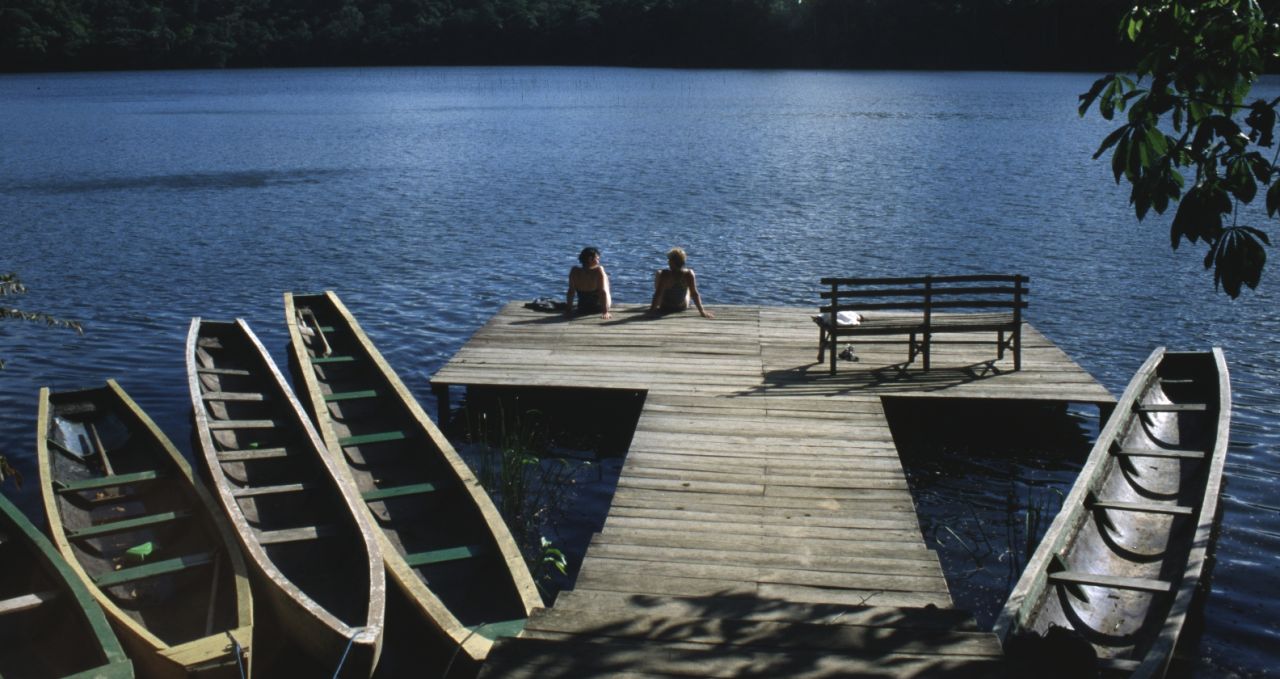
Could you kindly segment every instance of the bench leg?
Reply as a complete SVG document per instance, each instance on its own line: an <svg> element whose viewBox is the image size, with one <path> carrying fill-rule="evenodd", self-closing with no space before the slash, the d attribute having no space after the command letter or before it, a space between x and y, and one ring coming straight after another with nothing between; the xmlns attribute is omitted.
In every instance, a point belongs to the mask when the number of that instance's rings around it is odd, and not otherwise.
<svg viewBox="0 0 1280 679"><path fill-rule="evenodd" d="M820 365L824 361L827 338L827 331L819 325L819 345L817 361Z"/></svg>
<svg viewBox="0 0 1280 679"><path fill-rule="evenodd" d="M1014 356L1014 370L1017 371L1021 370L1021 329L1020 327L1014 331L1013 340L1014 346L1013 350Z"/></svg>
<svg viewBox="0 0 1280 679"><path fill-rule="evenodd" d="M1004 336L1004 331L998 331L998 336L997 347L998 353L997 360L1004 359L1005 350L1006 346Z"/></svg>

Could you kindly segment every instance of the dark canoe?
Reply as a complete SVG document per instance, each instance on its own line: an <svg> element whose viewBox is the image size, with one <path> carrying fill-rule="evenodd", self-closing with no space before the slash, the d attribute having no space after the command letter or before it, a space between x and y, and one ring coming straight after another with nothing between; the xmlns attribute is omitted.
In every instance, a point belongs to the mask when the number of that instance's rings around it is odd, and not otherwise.
<svg viewBox="0 0 1280 679"><path fill-rule="evenodd" d="M40 390L37 445L43 497L52 541L104 610L141 675L157 677L238 677L248 669L253 626L251 593L245 565L229 527L206 490L196 483L190 466L164 434L114 380L102 388L53 393L47 388Z"/></svg>
<svg viewBox="0 0 1280 679"><path fill-rule="evenodd" d="M354 480L380 533L388 571L422 615L472 659L484 660L495 638L518 635L530 613L542 604L539 593L502 517L482 486L333 292L318 295L285 295L286 316L291 340L291 364L298 384L327 444Z"/></svg>
<svg viewBox="0 0 1280 679"><path fill-rule="evenodd" d="M1046 667L1055 646L1041 641L1053 625L1067 630L1065 647L1087 655L1090 645L1101 669L1124 676L1159 677L1164 675L1201 577L1213 536L1228 440L1231 406L1229 375L1222 351L1177 353L1157 349L1137 372L1103 429L1075 485L1005 605L995 629L1010 656L1035 657Z"/></svg>
<svg viewBox="0 0 1280 679"><path fill-rule="evenodd" d="M319 662L342 671L341 676L366 677L372 673L380 654L384 616L385 575L379 549L355 490L330 459L323 444L274 362L244 321L216 322L192 319L185 350L198 444L218 497L251 564L260 599L265 596L285 634Z"/></svg>
<svg viewBox="0 0 1280 679"><path fill-rule="evenodd" d="M0 495L0 593L0 677L61 677L127 679L134 676L132 666L105 616L83 584L50 543L8 499Z"/></svg>

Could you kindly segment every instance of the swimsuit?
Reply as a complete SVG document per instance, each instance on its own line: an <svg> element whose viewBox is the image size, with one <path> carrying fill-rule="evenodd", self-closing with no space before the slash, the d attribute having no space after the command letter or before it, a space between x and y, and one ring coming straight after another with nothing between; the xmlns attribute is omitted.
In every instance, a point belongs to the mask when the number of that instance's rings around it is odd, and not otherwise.
<svg viewBox="0 0 1280 679"><path fill-rule="evenodd" d="M578 298L577 307L577 313L581 314L598 313L603 312L603 301L602 290L597 289L588 291L578 290L576 292Z"/></svg>
<svg viewBox="0 0 1280 679"><path fill-rule="evenodd" d="M673 311L684 310L688 308L689 300L689 293L683 270L678 273L673 273L677 278L677 282L674 283L663 292L660 302L660 308L665 311Z"/></svg>

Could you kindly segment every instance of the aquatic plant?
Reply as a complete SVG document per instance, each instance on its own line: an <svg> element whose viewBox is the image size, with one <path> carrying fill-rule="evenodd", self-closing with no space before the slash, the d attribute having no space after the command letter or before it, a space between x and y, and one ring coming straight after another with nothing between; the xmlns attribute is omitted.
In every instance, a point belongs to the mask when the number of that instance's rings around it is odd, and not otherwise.
<svg viewBox="0 0 1280 679"><path fill-rule="evenodd" d="M500 404L495 412L482 409L465 411L469 445L463 448L464 454L471 459L478 479L492 498L518 545L529 569L545 596L554 571L564 575L567 571L567 557L545 534L553 531L568 506L577 474L593 462L558 452L550 441L549 429L540 410L526 410L523 415L509 416Z"/></svg>
<svg viewBox="0 0 1280 679"><path fill-rule="evenodd" d="M83 327L78 321L62 319L43 312L37 312L25 311L5 305L0 305L0 320L11 319L42 322L51 327L61 327L75 330L78 334L83 334ZM8 297L25 294L28 290L15 273L11 272L7 274L0 274L0 297ZM11 476L18 487L21 487L21 476L4 455L0 453L0 483ZM0 370L4 369L6 363L0 356Z"/></svg>

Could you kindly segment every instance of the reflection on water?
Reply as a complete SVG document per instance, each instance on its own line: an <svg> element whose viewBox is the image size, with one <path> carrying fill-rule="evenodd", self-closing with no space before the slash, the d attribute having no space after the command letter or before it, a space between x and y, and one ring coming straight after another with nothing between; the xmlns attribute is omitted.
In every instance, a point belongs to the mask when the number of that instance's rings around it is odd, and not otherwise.
<svg viewBox="0 0 1280 679"><path fill-rule="evenodd" d="M938 553L955 605L974 613L980 628L990 630L1022 571L1061 506L1092 445L1089 421L1058 406L1005 402L941 401L934 399L890 399L885 408L906 471L926 543Z"/></svg>

